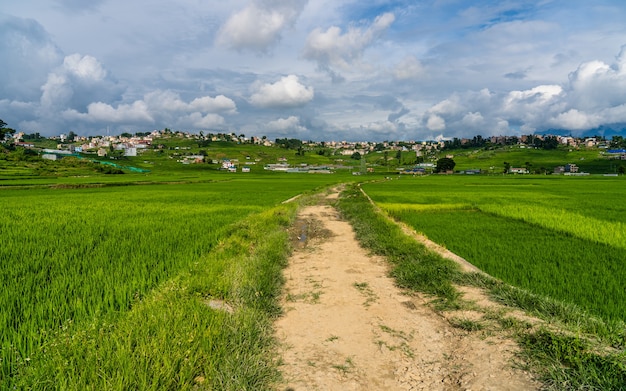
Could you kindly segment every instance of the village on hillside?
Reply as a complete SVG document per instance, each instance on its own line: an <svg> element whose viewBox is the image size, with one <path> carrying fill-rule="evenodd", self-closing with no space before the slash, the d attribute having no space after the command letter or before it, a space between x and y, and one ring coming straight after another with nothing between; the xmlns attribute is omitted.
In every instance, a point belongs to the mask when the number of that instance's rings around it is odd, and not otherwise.
<svg viewBox="0 0 626 391"><path fill-rule="evenodd" d="M432 173L436 168L436 159L443 156L452 160L456 151L472 148L492 149L507 146L522 149L554 149L558 148L581 149L597 149L606 159L626 160L626 151L623 147L623 139L618 137L608 141L601 137L590 137L580 138L569 136L542 135L475 137L471 139L455 139L420 141L385 141L381 142L361 141L308 141L293 139L281 139L271 140L266 137L247 137L243 134L202 132L194 133L166 129L143 133L100 136L81 136L71 133L46 138L49 148L37 148L37 140L45 139L37 134L33 135L17 132L6 141L19 148L36 149L43 159L57 160L67 156L85 154L111 159L125 158L141 156L146 150L174 149L177 163L185 164L212 163L229 172L250 172L250 166L260 164L260 159L247 159L241 163L238 158L208 158L205 148L216 142L226 142L235 144L296 149L298 154L323 149L330 155L350 159L359 159L373 153L384 154L384 160L390 160L394 154L415 157L403 166L401 160L397 158L398 173L417 175ZM331 173L334 167L323 165L291 164L285 156L274 162L263 162L263 168L269 171ZM553 174L574 175L585 175L574 162L564 162L551 169ZM528 174L532 172L529 162L524 166L513 166L505 162L504 171L511 174ZM195 150L188 146L164 146L166 140L188 140L201 149ZM466 169L456 172L469 175L484 173L482 169ZM358 175L374 169L362 167L353 174ZM445 170L448 174L454 171Z"/></svg>

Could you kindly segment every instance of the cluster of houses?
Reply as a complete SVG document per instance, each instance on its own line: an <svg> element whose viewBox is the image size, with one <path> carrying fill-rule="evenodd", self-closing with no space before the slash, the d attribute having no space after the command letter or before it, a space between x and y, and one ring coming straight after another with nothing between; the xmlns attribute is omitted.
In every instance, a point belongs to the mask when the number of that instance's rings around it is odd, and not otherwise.
<svg viewBox="0 0 626 391"><path fill-rule="evenodd" d="M68 154L86 152L96 153L100 158L113 154L131 157L136 156L143 150L153 147L154 139L173 138L184 138L196 140L219 141L227 141L239 143L251 143L270 147L277 144L265 137L247 137L233 133L199 134L184 132L175 132L165 129L133 136L127 133L116 136L104 136L88 137L72 135L72 143L67 143L67 136L63 135L53 138L61 141L56 149L43 150L42 158L54 160ZM362 156L372 153L406 152L411 151L415 153L416 158L429 157L434 159L420 159L433 162L438 152L444 148L446 143L443 139L433 141L392 141L378 142L318 141L302 141L302 148L307 149L324 148L332 150L334 155L351 156L357 153ZM596 147L602 149L601 154L610 159L626 160L626 149L609 149L605 141L593 137L581 139L568 136L555 136L559 143L573 148L584 147ZM284 160L274 164L266 164L263 169L272 171L329 173L337 167L318 167L305 165L293 167ZM247 161L241 164L235 159L225 159L221 161L211 161L211 163L220 165L221 169L232 172L240 171L249 173L251 165L259 162ZM520 148L531 147L525 144L543 136L494 136L486 139L493 144L506 144L515 139ZM193 164L207 162L206 154L189 154L179 153L177 161L182 164ZM401 172L416 175L433 172L433 163L421 163ZM554 174L573 175L582 175L575 163L554 167ZM21 141L24 133L18 133L14 135L16 146L30 148L35 145L28 141ZM528 167L510 167L509 174L529 174ZM464 170L463 174L478 174L481 170ZM471 139L460 139L461 144L471 142ZM164 148L161 144L154 148Z"/></svg>

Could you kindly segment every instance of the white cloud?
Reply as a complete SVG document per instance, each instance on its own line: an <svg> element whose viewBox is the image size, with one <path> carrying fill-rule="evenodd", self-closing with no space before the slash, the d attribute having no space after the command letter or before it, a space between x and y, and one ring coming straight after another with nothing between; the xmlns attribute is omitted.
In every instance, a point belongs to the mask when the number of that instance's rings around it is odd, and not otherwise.
<svg viewBox="0 0 626 391"><path fill-rule="evenodd" d="M44 107L52 107L56 106L61 107L65 107L73 94L73 90L70 85L67 78L63 75L52 73L48 77L48 79L45 84L41 87L42 92L41 99L41 105Z"/></svg>
<svg viewBox="0 0 626 391"><path fill-rule="evenodd" d="M444 119L438 115L434 114L433 114L428 117L426 124L427 129L431 130L432 131L442 131L446 129L446 123Z"/></svg>
<svg viewBox="0 0 626 391"><path fill-rule="evenodd" d="M338 68L343 71L349 71L354 62L362 57L363 51L394 23L395 17L392 13L386 13L377 17L371 25L365 30L351 26L344 34L340 27L332 26L325 30L318 28L314 29L308 36L306 42L303 56L307 59L316 61L322 69Z"/></svg>
<svg viewBox="0 0 626 391"><path fill-rule="evenodd" d="M595 127L599 125L599 119L595 116L591 116L587 114L576 109L571 109L566 112L558 114L555 118L550 121L550 123L557 127L566 129L575 130L580 130L589 129Z"/></svg>
<svg viewBox="0 0 626 391"><path fill-rule="evenodd" d="M275 107L292 107L301 106L311 101L314 96L314 91L313 87L307 87L300 83L298 77L294 75L289 75L272 84L265 84L258 86L257 91L251 96L250 100L253 105L266 108Z"/></svg>
<svg viewBox="0 0 626 391"><path fill-rule="evenodd" d="M472 129L478 129L483 126L484 126L485 122L484 118L480 112L471 112L464 115L462 121L466 126Z"/></svg>
<svg viewBox="0 0 626 391"><path fill-rule="evenodd" d="M223 125L226 121L219 113L236 114L236 106L233 100L221 95L214 98L207 96L197 98L188 103L181 99L179 93L169 91L154 91L146 94L143 100L137 100L131 104L120 104L115 107L110 104L100 102L88 104L85 114L73 109L65 111L64 118L68 119L79 120L90 123L122 124L127 123L137 124L144 123L150 124L155 123L164 124L163 126L174 126L186 129L207 129Z"/></svg>
<svg viewBox="0 0 626 391"><path fill-rule="evenodd" d="M116 100L123 88L119 83L111 78L108 73L96 58L87 55L73 54L64 58L63 64L49 73L46 83L41 88L41 93L40 101L41 107L46 113L55 110L75 109L79 111L85 109L90 102Z"/></svg>
<svg viewBox="0 0 626 391"><path fill-rule="evenodd" d="M76 119L92 122L100 122L116 124L137 123L153 123L154 121L145 102L141 101L136 101L131 104L121 104L116 107L106 103L100 102L88 104L87 113L80 113L74 109L66 110L63 114L64 118L73 120Z"/></svg>
<svg viewBox="0 0 626 391"><path fill-rule="evenodd" d="M214 98L207 96L199 98L194 99L189 105L189 107L199 111L211 113L224 112L232 114L236 112L236 106L235 102L231 99L223 95L219 95Z"/></svg>
<svg viewBox="0 0 626 391"><path fill-rule="evenodd" d="M276 120L268 122L264 129L275 132L282 134L286 134L299 133L306 131L305 127L301 125L299 117L295 116L291 116L287 118L280 118Z"/></svg>
<svg viewBox="0 0 626 391"><path fill-rule="evenodd" d="M209 129L217 127L223 125L225 121L223 117L217 114L211 113L204 115L198 112L196 112L181 118L179 122L179 126L188 126L197 129Z"/></svg>
<svg viewBox="0 0 626 391"><path fill-rule="evenodd" d="M622 49L615 64L610 65L598 60L587 62L580 65L576 71L572 72L569 76L570 83L568 92L572 103L575 107L585 110L596 110L623 104L626 100L626 67L624 63L626 56L625 45Z"/></svg>
<svg viewBox="0 0 626 391"><path fill-rule="evenodd" d="M63 66L66 71L84 80L95 81L100 81L106 78L107 72L98 61L98 60L93 57L88 55L82 56L79 54L73 54L64 58Z"/></svg>
<svg viewBox="0 0 626 391"><path fill-rule="evenodd" d="M393 135L397 132L398 128L397 124L393 122L387 121L377 121L375 122L371 122L362 127L368 132L386 135L388 139L393 139L392 135Z"/></svg>
<svg viewBox="0 0 626 391"><path fill-rule="evenodd" d="M145 95L144 99L151 111L157 112L161 111L174 113L179 112L183 113L188 112L217 113L227 113L231 114L236 113L236 104L232 99L228 98L223 95L219 95L214 98L209 96L199 97L188 103L182 100L179 94L170 90L163 91L158 90L150 92Z"/></svg>
<svg viewBox="0 0 626 391"><path fill-rule="evenodd" d="M397 64L393 70L393 74L395 78L399 80L403 80L416 79L424 76L425 72L424 66L422 64L418 59L413 56L406 56L401 62Z"/></svg>
<svg viewBox="0 0 626 391"><path fill-rule="evenodd" d="M221 45L236 49L249 49L257 51L265 51L279 40L284 29L293 25L305 6L307 0L253 0L246 7L230 16L218 33L217 43Z"/></svg>

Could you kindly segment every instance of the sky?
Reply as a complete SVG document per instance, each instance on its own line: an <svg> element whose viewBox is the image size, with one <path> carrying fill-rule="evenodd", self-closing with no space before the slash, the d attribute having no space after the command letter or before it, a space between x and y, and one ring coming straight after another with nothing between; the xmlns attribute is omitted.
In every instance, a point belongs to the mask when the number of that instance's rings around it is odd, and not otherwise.
<svg viewBox="0 0 626 391"><path fill-rule="evenodd" d="M532 134L558 129L575 136L626 131L626 3L622 0L483 0L228 0L19 0L0 3L0 118L15 130L49 136L72 132L84 136L142 132L165 129L210 133L226 132L260 137L326 141L438 140L459 137Z"/></svg>

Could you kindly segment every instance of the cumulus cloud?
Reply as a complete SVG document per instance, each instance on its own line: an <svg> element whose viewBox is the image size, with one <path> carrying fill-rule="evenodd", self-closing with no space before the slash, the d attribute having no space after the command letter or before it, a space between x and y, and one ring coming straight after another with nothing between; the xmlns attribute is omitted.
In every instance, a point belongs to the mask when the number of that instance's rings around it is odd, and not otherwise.
<svg viewBox="0 0 626 391"><path fill-rule="evenodd" d="M63 64L49 73L47 80L41 88L40 104L43 111L48 112L56 110L73 109L80 111L84 110L90 102L111 101L119 99L124 87L108 75L108 73L96 58L87 55L73 54L64 58Z"/></svg>
<svg viewBox="0 0 626 391"><path fill-rule="evenodd" d="M477 92L456 93L430 107L424 114L424 126L430 130L444 131L451 136L458 136L470 129L477 134L487 135L519 133L529 133L554 129L565 129L576 133L594 129L601 126L622 125L626 123L626 46L623 46L613 65L596 60L585 62L569 75L568 83L561 85L553 84L539 85L528 89L497 93L484 90Z"/></svg>
<svg viewBox="0 0 626 391"><path fill-rule="evenodd" d="M392 135L396 133L398 129L398 127L396 123L389 121L374 121L376 122L371 122L363 126L363 129L370 133L383 134L388 136ZM386 137L390 139L390 137Z"/></svg>
<svg viewBox="0 0 626 391"><path fill-rule="evenodd" d="M284 29L293 26L308 0L253 0L246 7L230 16L218 33L216 40L218 44L238 50L245 49L264 52L279 40Z"/></svg>
<svg viewBox="0 0 626 391"><path fill-rule="evenodd" d="M350 27L347 31L343 32L341 28L336 26L332 26L325 30L317 28L310 32L307 38L303 54L304 59L315 61L321 69L332 71L334 67L342 71L350 70L354 63L361 58L365 49L369 46L387 30L395 20L395 16L391 13L384 13L376 18L370 26L364 29L354 27Z"/></svg>
<svg viewBox="0 0 626 391"><path fill-rule="evenodd" d="M447 128L446 127L445 119L440 116L435 114L431 114L428 118L426 122L426 126L428 130L435 131L441 131Z"/></svg>
<svg viewBox="0 0 626 391"><path fill-rule="evenodd" d="M276 120L269 122L265 127L266 130L274 132L281 134L287 134L300 133L306 131L306 127L302 126L301 122L299 117L295 116L291 116L287 118L280 118Z"/></svg>
<svg viewBox="0 0 626 391"><path fill-rule="evenodd" d="M145 95L144 99L152 111L173 112L227 113L230 114L236 113L236 105L233 100L222 95L214 97L207 96L196 98L192 101L188 103L183 100L178 93L170 90L163 91L159 90L150 92Z"/></svg>
<svg viewBox="0 0 626 391"><path fill-rule="evenodd" d="M592 61L581 64L576 71L572 72L569 76L570 86L568 93L573 105L577 108L584 110L597 110L601 108L611 107L622 104L626 101L626 45L624 45L616 61L612 66L601 61Z"/></svg>
<svg viewBox="0 0 626 391"><path fill-rule="evenodd" d="M73 120L81 120L89 122L101 122L117 124L142 123L153 123L154 121L145 102L141 101L136 101L131 104L122 104L115 107L109 104L101 102L92 103L87 106L87 113L81 113L73 109L69 109L63 112L63 118Z"/></svg>
<svg viewBox="0 0 626 391"><path fill-rule="evenodd" d="M13 100L36 100L41 93L40 88L45 82L50 69L58 66L63 58L62 52L54 43L46 30L35 20L0 14L0 58L2 58L2 70L0 74L0 96Z"/></svg>
<svg viewBox="0 0 626 391"><path fill-rule="evenodd" d="M313 87L308 87L300 83L298 77L294 75L289 75L282 78L278 81L272 84L264 84L256 87L256 92L250 97L250 101L253 105L266 108L280 108L301 106L311 101L314 96L314 91Z"/></svg>
<svg viewBox="0 0 626 391"><path fill-rule="evenodd" d="M190 102L184 101L177 92L168 91L153 91L145 94L143 100L137 100L130 104L119 104L115 106L102 102L96 102L88 105L85 113L72 109L64 111L64 119L79 120L88 123L135 124L163 124L163 126L174 126L187 129L206 129L222 125L226 122L221 114L236 114L236 105L234 101L222 95L214 97L207 96L194 99Z"/></svg>
<svg viewBox="0 0 626 391"><path fill-rule="evenodd" d="M566 112L561 113L551 120L550 123L557 127L573 130L579 130L590 129L599 125L600 123L600 118L595 115L590 115L575 109L571 109Z"/></svg>
<svg viewBox="0 0 626 391"><path fill-rule="evenodd" d="M98 60L91 56L82 56L79 54L73 54L64 58L63 66L70 74L74 75L78 78L92 82L100 81L105 79L107 75L107 71L103 67Z"/></svg>

